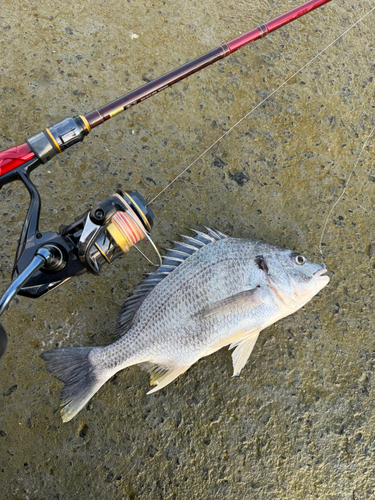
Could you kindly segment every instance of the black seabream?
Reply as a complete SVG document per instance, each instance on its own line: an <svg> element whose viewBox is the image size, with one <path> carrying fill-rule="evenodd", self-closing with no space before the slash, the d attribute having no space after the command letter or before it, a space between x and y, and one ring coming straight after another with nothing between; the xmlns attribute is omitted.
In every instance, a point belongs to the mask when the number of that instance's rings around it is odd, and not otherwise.
<svg viewBox="0 0 375 500"><path fill-rule="evenodd" d="M167 385L201 358L209 355L227 345L232 350L233 374L239 375L251 353L261 331L278 320L295 312L314 297L329 281L325 268L311 262L300 254L259 241L229 237L218 231L208 230L207 234L196 230L194 237L184 236L164 257L163 265L155 272L150 274L135 290L132 296L126 300L120 312L117 329L118 341L105 347L65 348L42 353L42 358L48 362L47 367L50 373L65 383L62 393L62 418L66 422L73 418L108 379L122 369L137 364L147 368L151 374L152 393Z"/></svg>

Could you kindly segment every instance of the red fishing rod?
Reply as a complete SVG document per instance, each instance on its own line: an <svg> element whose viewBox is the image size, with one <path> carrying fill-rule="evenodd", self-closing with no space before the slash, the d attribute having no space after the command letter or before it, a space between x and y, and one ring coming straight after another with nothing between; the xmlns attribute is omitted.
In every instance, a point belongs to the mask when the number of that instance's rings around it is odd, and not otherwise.
<svg viewBox="0 0 375 500"><path fill-rule="evenodd" d="M16 293L34 298L41 296L74 276L87 272L98 274L105 263L110 263L146 236L150 241L149 234L153 224L154 215L142 197L137 192L125 193L119 191L99 204L68 226L61 227L58 233L43 233L39 231L40 195L30 179L30 173L38 166L47 162L56 155L82 140L93 129L116 115L158 93L219 60L224 58L244 46L263 37L298 18L327 3L332 0L312 0L287 12L173 70L105 105L84 115L66 118L31 137L22 144L0 152L0 187L18 179L24 183L30 194L30 204L17 249L12 277L13 281L0 300L0 315ZM0 324L0 358L6 347L6 334Z"/></svg>
<svg viewBox="0 0 375 500"><path fill-rule="evenodd" d="M23 144L0 152L0 183L3 185L14 180L12 176L5 176L11 171L37 157L41 163L45 163L54 156L80 141L94 128L127 109L160 92L217 61L226 57L240 48L267 35L272 32L332 0L310 0L310 1L236 38L173 70L105 105L88 113L87 115L64 119L32 137Z"/></svg>

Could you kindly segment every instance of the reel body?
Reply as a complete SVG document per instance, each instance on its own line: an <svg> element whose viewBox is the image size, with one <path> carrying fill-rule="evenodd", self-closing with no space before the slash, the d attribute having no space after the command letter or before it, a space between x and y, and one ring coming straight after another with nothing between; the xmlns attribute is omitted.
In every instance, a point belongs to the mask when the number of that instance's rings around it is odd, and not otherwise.
<svg viewBox="0 0 375 500"><path fill-rule="evenodd" d="M153 224L154 215L141 195L136 192L129 193L118 191L115 194L105 199L68 226L60 226L59 231L55 233L38 231L28 236L24 242L20 241L21 248L12 273L13 280L22 275L40 248L48 248L53 254L53 259L35 272L25 280L23 286L18 290L17 294L33 298L40 297L73 277L87 272L98 275L103 265L110 264L138 242L148 236Z"/></svg>

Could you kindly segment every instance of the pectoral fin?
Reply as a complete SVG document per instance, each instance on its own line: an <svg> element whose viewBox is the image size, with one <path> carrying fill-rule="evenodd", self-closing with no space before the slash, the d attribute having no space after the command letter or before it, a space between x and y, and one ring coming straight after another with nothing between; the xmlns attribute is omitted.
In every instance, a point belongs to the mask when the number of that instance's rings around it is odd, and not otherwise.
<svg viewBox="0 0 375 500"><path fill-rule="evenodd" d="M233 370L233 376L238 376L246 363L254 347L259 335L260 330L256 330L237 344L232 354ZM234 347L233 343L230 348Z"/></svg>
<svg viewBox="0 0 375 500"><path fill-rule="evenodd" d="M206 320L213 319L216 317L232 313L238 313L244 310L248 310L262 304L262 302L257 295L258 288L256 288L239 293L216 302L203 309L196 314L201 320Z"/></svg>

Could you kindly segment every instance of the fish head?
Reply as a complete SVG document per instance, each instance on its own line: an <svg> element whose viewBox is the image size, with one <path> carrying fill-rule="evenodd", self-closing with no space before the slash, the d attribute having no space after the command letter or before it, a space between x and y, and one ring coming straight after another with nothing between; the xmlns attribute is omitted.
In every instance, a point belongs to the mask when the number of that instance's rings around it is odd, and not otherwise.
<svg viewBox="0 0 375 500"><path fill-rule="evenodd" d="M307 259L301 254L287 249L274 248L258 262L258 267L263 268L264 273L269 285L282 302L294 308L299 308L307 302L329 283L330 279L325 273L328 272L326 268Z"/></svg>

